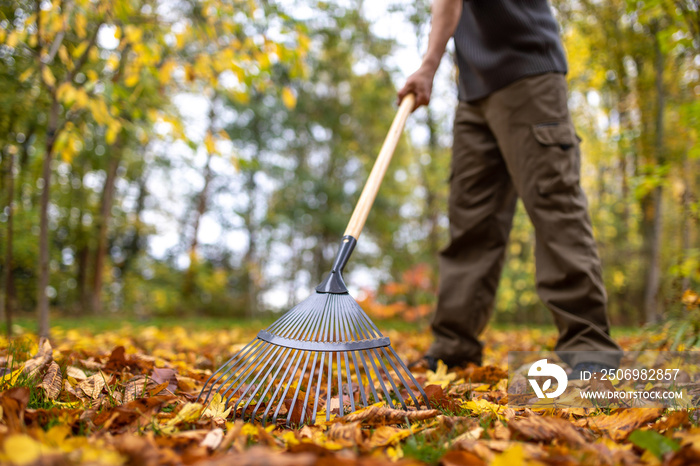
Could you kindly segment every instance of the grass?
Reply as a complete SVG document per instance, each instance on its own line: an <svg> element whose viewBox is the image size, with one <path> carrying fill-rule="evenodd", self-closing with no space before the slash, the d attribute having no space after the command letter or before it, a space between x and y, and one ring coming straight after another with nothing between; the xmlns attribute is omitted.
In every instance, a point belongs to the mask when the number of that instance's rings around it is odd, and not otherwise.
<svg viewBox="0 0 700 466"><path fill-rule="evenodd" d="M58 327L64 329L83 329L92 333L99 333L128 325L135 328L154 326L162 329L178 326L185 327L194 331L200 330L215 330L225 328L236 328L253 331L266 328L282 315L282 313L259 319L200 317L157 317L145 319L141 319L116 315L75 317L59 316L53 316L51 320L52 328ZM429 330L429 324L427 320L412 322L400 319L378 319L374 322L383 331L394 330L402 332L411 332ZM16 317L13 326L15 335L36 332L36 320L33 316L23 315ZM613 337L637 335L644 330L639 327L617 327L612 328ZM503 324L495 323L490 327L496 330L505 331L523 328L523 325ZM539 329L545 332L556 333L554 325L527 325L531 329ZM0 326L0 335L6 334L6 327L3 322Z"/></svg>
<svg viewBox="0 0 700 466"><path fill-rule="evenodd" d="M425 435L419 433L408 438L402 448L405 456L424 462L428 464L435 465L439 463L440 459L446 451L444 445L448 438L440 438L438 441Z"/></svg>

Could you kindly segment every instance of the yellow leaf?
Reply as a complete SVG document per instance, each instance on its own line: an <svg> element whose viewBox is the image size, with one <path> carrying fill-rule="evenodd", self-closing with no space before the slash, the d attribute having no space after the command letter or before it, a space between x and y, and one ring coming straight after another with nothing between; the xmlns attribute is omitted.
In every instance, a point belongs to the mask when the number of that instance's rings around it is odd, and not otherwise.
<svg viewBox="0 0 700 466"><path fill-rule="evenodd" d="M501 454L495 457L493 461L491 462L491 466L510 466L517 465L526 464L525 453L521 444L515 444L511 446Z"/></svg>
<svg viewBox="0 0 700 466"><path fill-rule="evenodd" d="M48 66L44 66L42 69L42 77L44 81L47 85L51 87L55 85L56 81L56 80L52 72Z"/></svg>
<svg viewBox="0 0 700 466"><path fill-rule="evenodd" d="M0 378L0 386L5 386L6 384L10 386L14 385L19 376L23 371L24 367L23 365L14 371L10 373L6 374Z"/></svg>
<svg viewBox="0 0 700 466"><path fill-rule="evenodd" d="M17 466L22 466L36 462L42 455L51 451L48 448L43 446L38 442L27 435L15 435L6 436L3 446L5 457L13 464Z"/></svg>
<svg viewBox="0 0 700 466"><path fill-rule="evenodd" d="M34 69L33 68L29 68L26 70L20 75L19 80L20 82L24 82L30 78L33 74L34 73Z"/></svg>
<svg viewBox="0 0 700 466"><path fill-rule="evenodd" d="M211 132L207 132L207 133L204 140L205 147L208 153L212 154L216 153L216 147L214 138Z"/></svg>
<svg viewBox="0 0 700 466"><path fill-rule="evenodd" d="M447 373L447 366L440 360L438 360L437 368L435 372L431 371L426 371L427 381L426 385L434 384L435 385L440 385L443 389L447 387L456 377L456 373Z"/></svg>
<svg viewBox="0 0 700 466"><path fill-rule="evenodd" d="M127 25L124 30L126 37L131 43L135 44L141 41L142 35L142 30L132 25Z"/></svg>
<svg viewBox="0 0 700 466"><path fill-rule="evenodd" d="M61 45L59 49L58 54L62 62L65 64L71 63L71 62L67 49L65 45Z"/></svg>
<svg viewBox="0 0 700 466"><path fill-rule="evenodd" d="M9 47L14 49L17 45L19 41L19 35L17 31L13 31L13 32L8 35L10 36L8 36L5 44Z"/></svg>
<svg viewBox="0 0 700 466"><path fill-rule="evenodd" d="M371 448L382 446L394 445L413 434L411 428L405 429L384 425L377 428L373 433L367 445Z"/></svg>
<svg viewBox="0 0 700 466"><path fill-rule="evenodd" d="M227 418L232 408L230 407L226 410L226 404L222 398L221 394L217 393L209 404L204 411L202 415L203 417L220 418Z"/></svg>
<svg viewBox="0 0 700 466"><path fill-rule="evenodd" d="M114 120L109 126L106 132L105 141L110 145L114 144L118 135L121 130L121 125L118 121Z"/></svg>
<svg viewBox="0 0 700 466"><path fill-rule="evenodd" d="M197 421L201 415L204 408L204 406L198 403L188 403L183 406L175 417L169 420L162 426L161 430L167 434L173 434L176 430L176 426L183 423L191 423Z"/></svg>
<svg viewBox="0 0 700 466"><path fill-rule="evenodd" d="M86 26L87 28L87 19L85 15L81 13L77 13L75 17L74 27L78 37L82 38L86 37L87 33Z"/></svg>
<svg viewBox="0 0 700 466"><path fill-rule="evenodd" d="M85 51L87 48L90 42L86 41L79 44L79 45L74 48L72 54L73 58L77 58L81 56Z"/></svg>
<svg viewBox="0 0 700 466"><path fill-rule="evenodd" d="M245 424L241 429L240 434L246 436L257 435L258 433L258 428L253 425L249 424Z"/></svg>
<svg viewBox="0 0 700 466"><path fill-rule="evenodd" d="M289 87L285 87L282 91L282 99L283 103L287 108L291 110L291 109L295 108L297 100L295 95L293 91Z"/></svg>

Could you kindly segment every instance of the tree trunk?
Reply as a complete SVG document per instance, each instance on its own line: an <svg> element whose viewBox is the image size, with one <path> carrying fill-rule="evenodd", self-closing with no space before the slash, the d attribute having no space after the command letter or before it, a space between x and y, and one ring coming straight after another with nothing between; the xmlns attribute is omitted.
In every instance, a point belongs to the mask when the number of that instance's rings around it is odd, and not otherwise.
<svg viewBox="0 0 700 466"><path fill-rule="evenodd" d="M3 311L6 324L6 329L8 340L12 335L12 317L14 310L13 256L13 231L14 209L14 153L8 153L7 204L8 208L7 227L7 236L5 256L5 275L4 279L5 291Z"/></svg>
<svg viewBox="0 0 700 466"><path fill-rule="evenodd" d="M45 154L42 169L43 187L40 202L40 223L39 246L39 271L37 293L38 333L40 337L49 337L49 299L47 293L47 289L49 285L49 240L48 207L50 199L51 167L58 126L58 122L60 107L55 95L53 95L48 120Z"/></svg>
<svg viewBox="0 0 700 466"><path fill-rule="evenodd" d="M208 153L206 163L204 169L204 185L198 197L197 206L192 231L192 235L189 250L189 257L190 261L183 285L183 296L186 298L190 297L194 291L194 281L196 272L197 264L198 233L202 217L206 213L207 207L207 198L209 186L213 175L210 164L213 154Z"/></svg>
<svg viewBox="0 0 700 466"><path fill-rule="evenodd" d="M652 236L649 240L649 255L644 300L644 310L645 318L648 323L656 322L660 316L659 295L661 276L661 243L663 216L662 215L663 187L660 183L655 189L651 200L653 208L653 222L650 232ZM664 120L665 94L663 80L664 57L659 43L658 28L654 25L654 44L655 58L654 62L655 76L655 85L657 97L655 124L655 154L656 162L660 167L665 163L664 144Z"/></svg>
<svg viewBox="0 0 700 466"><path fill-rule="evenodd" d="M145 202L148 194L147 185L148 173L143 173L140 178L138 184L138 193L134 215L135 219L133 227L134 231L124 248L124 259L119 266L123 277L129 270L133 261L138 255L141 250L141 216L145 208Z"/></svg>
<svg viewBox="0 0 700 466"><path fill-rule="evenodd" d="M106 261L108 228L113 203L116 180L123 149L120 137L114 147L114 153L109 162L107 173L102 195L100 209L100 214L97 227L97 243L94 257L90 299L90 308L93 313L100 313L102 310L102 296L101 292L104 278L104 270Z"/></svg>
<svg viewBox="0 0 700 466"><path fill-rule="evenodd" d="M685 262L691 249L691 233L692 223L691 219L692 213L691 206L691 202L693 194L691 191L691 181L688 180L692 175L690 164L688 158L688 153L685 151L683 159L683 173L684 189L682 201L681 218L682 223L681 240L681 253L680 262L682 267ZM682 272L681 291L684 291L690 288L690 274Z"/></svg>

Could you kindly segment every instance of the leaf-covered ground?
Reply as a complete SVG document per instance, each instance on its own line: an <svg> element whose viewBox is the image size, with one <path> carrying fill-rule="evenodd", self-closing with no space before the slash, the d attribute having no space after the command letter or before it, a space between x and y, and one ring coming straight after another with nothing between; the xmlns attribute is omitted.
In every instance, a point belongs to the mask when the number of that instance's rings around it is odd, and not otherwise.
<svg viewBox="0 0 700 466"><path fill-rule="evenodd" d="M310 464L488 464L513 466L519 464L700 464L700 431L697 411L664 411L660 409L602 410L598 409L518 410L506 407L507 351L550 349L555 341L555 333L529 329L487 331L485 338L488 349L484 368L414 372L437 409L409 413L410 424L404 414L378 404L364 410L302 428L262 427L231 419L232 413L221 402L205 406L196 403L197 394L213 370L256 334L253 330L191 330L181 327L127 327L94 333L84 329L55 330L49 343L26 337L2 343L0 363L0 463L17 465L40 464L176 465L185 464L305 465ZM397 352L407 361L418 359L430 343L429 332L387 331ZM639 348L643 335L618 339L626 349Z"/></svg>

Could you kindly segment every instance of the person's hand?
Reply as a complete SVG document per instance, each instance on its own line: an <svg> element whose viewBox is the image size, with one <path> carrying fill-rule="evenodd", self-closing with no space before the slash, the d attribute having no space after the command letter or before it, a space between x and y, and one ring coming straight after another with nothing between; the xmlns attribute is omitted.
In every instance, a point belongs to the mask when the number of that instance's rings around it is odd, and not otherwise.
<svg viewBox="0 0 700 466"><path fill-rule="evenodd" d="M423 105L427 105L430 100L435 72L431 69L422 65L418 70L408 77L408 78L402 89L398 91L398 102L400 103L407 94L411 93L415 94L415 99L414 110Z"/></svg>

